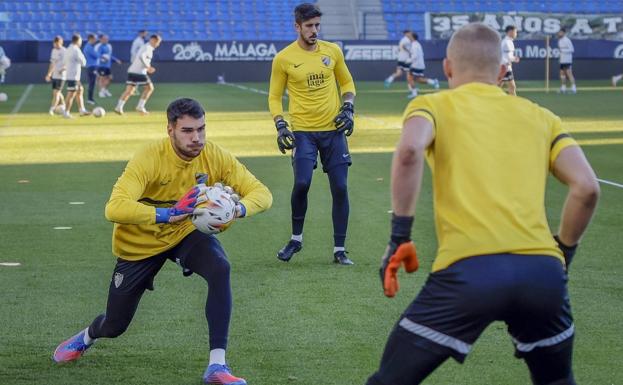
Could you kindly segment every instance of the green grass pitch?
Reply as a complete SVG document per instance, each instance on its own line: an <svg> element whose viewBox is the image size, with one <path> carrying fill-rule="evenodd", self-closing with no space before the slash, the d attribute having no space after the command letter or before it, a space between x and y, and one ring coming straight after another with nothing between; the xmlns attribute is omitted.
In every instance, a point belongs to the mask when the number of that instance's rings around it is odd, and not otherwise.
<svg viewBox="0 0 623 385"><path fill-rule="evenodd" d="M303 250L288 264L276 260L276 252L289 237L289 198L292 180L289 157L279 155L265 95L236 87L211 84L157 84L154 96L146 105L153 113L144 118L133 112L136 97L127 104L125 117L111 113L116 98L97 99L109 113L102 119L88 117L69 120L46 115L50 98L49 85L35 85L17 106L27 86L3 86L10 100L0 105L0 262L20 262L21 267L0 266L0 384L199 384L208 358L207 327L203 313L207 285L198 277L184 278L176 265L167 263L155 281L156 291L145 294L129 330L117 339L99 341L78 363L58 366L50 358L56 344L83 328L105 308L107 289L115 261L110 252L111 225L102 214L113 184L131 155L143 143L165 136L165 107L175 96L198 98L207 108L208 137L233 152L274 192L274 205L268 212L241 221L219 236L231 260L234 303L228 359L235 372L255 385L361 385L377 366L389 330L424 282L435 251L429 172L425 178L414 233L423 267L414 275L401 274L401 292L392 300L383 297L376 271L389 234L389 168L392 148L398 139L402 112L407 102L404 82L387 90L379 83L358 84L356 131L349 140L354 162L349 178L351 217L347 245L355 267L333 266L329 190L325 175L316 171L312 187ZM579 384L623 384L623 317L623 288L621 272L623 189L603 184L599 209L573 264L569 284L576 325L575 373ZM606 82L582 83L577 95L546 94L539 83L519 82L519 94L548 107L561 116L566 126L581 143L600 179L623 183L623 91L609 87ZM483 335L463 366L449 360L427 380L427 385L522 385L530 383L524 363L514 358L512 344L502 323L494 323ZM566 189L551 179L546 204L551 227L556 227ZM244 84L265 92L266 83ZM113 95L120 95L122 84L112 86Z"/></svg>

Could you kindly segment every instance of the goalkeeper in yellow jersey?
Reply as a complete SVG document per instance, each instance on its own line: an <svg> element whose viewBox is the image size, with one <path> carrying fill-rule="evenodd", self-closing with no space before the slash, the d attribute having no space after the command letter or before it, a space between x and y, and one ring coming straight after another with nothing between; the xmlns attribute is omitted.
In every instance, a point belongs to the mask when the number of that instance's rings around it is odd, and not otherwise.
<svg viewBox="0 0 623 385"><path fill-rule="evenodd" d="M418 263L411 232L426 159L431 167L438 252L429 275L421 291L403 313L390 334L378 370L367 380L367 385L413 385L422 383L426 377L450 357L462 363L483 331L494 321L504 321L515 348L515 357L524 359L534 385L575 385L572 369L573 340L575 331L566 284L570 264L582 235L586 229L597 204L599 189L595 174L577 143L563 128L560 119L551 112L524 98L506 95L496 84L507 68L501 61L501 42L498 32L483 24L471 23L457 30L449 41L443 67L451 90L415 98L404 112L402 134L393 158L391 182L393 215L391 237L380 268L385 296L393 297L398 290L397 270L403 263L407 271L417 271ZM552 237L544 206L547 178L550 173L568 187L557 235ZM499 378L494 383L509 383L509 379Z"/></svg>
<svg viewBox="0 0 623 385"><path fill-rule="evenodd" d="M216 237L199 232L188 219L209 184L221 182L230 186L242 196L236 211L236 217L249 216L268 209L273 201L269 190L229 153L206 139L204 108L195 100L183 98L174 101L167 107L168 137L146 146L131 159L115 185L105 210L106 218L114 223L113 236L113 252L117 259L109 288L106 312L96 317L89 326L57 347L53 356L56 363L77 360L98 338L114 338L122 334L130 323L145 290L153 290L153 279L167 260L175 262L184 269L184 275L195 273L205 279L209 287L205 309L209 332L210 353L208 366L202 378L206 384L246 385L246 381L231 374L225 360L232 301L229 272L230 266L225 252Z"/></svg>
<svg viewBox="0 0 623 385"><path fill-rule="evenodd" d="M295 253L302 249L303 228L307 206L307 195L319 154L323 170L328 176L333 201L332 212L334 235L333 261L342 265L353 265L352 261L346 256L345 243L349 212L349 204L347 186L348 167L352 164L346 137L352 134L354 126L354 109L355 87L340 48L335 44L318 39L322 13L315 4L303 3L294 9L295 25L299 37L275 56L272 65L269 96L269 106L277 131L277 143L280 151L292 150L292 163L294 175L294 184L291 196L292 222L292 239L276 254L281 261L289 261ZM287 87L289 97L288 108L290 123L285 120L282 102L283 93Z"/></svg>

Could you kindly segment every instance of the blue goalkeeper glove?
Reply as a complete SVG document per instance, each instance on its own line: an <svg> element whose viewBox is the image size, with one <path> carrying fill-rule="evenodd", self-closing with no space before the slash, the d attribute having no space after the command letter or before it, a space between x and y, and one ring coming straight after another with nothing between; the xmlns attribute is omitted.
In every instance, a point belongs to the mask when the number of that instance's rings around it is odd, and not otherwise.
<svg viewBox="0 0 623 385"><path fill-rule="evenodd" d="M275 125L278 133L277 141L278 147L282 154L286 154L286 150L292 150L295 146L295 138L291 131L288 128L288 124L284 119L279 119L275 121Z"/></svg>
<svg viewBox="0 0 623 385"><path fill-rule="evenodd" d="M578 246L578 244L572 246L568 246L561 242L561 241L558 236L559 235L554 235L554 239L555 239L559 248L562 252L565 260L566 268L567 272L569 269L569 265L570 265L575 254Z"/></svg>
<svg viewBox="0 0 623 385"><path fill-rule="evenodd" d="M204 184L198 184L192 188L173 206L169 208L156 208L156 223L174 223L186 219L193 211L198 204L206 201L205 193L208 187Z"/></svg>
<svg viewBox="0 0 623 385"><path fill-rule="evenodd" d="M379 271L384 293L388 297L394 297L399 290L399 286L397 274L400 267L404 264L405 270L409 273L415 272L419 267L419 263L414 243L410 239L411 228L413 223L413 217L398 216L392 215L392 230L391 237L382 259Z"/></svg>
<svg viewBox="0 0 623 385"><path fill-rule="evenodd" d="M346 136L350 136L352 134L354 127L354 105L350 102L344 102L340 109L339 114L335 117L334 122L337 132L344 132Z"/></svg>

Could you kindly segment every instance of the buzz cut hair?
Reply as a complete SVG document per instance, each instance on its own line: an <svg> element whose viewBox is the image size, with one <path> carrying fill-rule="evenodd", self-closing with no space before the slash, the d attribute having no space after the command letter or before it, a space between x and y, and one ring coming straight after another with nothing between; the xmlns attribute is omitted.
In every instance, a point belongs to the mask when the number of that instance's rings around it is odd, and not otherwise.
<svg viewBox="0 0 623 385"><path fill-rule="evenodd" d="M199 102L193 99L189 98L178 98L169 104L167 108L167 120L169 125L175 127L177 120L184 116L188 116L197 119L199 119L205 116L205 111Z"/></svg>
<svg viewBox="0 0 623 385"><path fill-rule="evenodd" d="M506 25L505 32L507 33L509 32L517 29L516 26L512 25L508 25L507 27Z"/></svg>
<svg viewBox="0 0 623 385"><path fill-rule="evenodd" d="M60 35L56 35L53 40L53 43L57 43L62 41L63 39Z"/></svg>
<svg viewBox="0 0 623 385"><path fill-rule="evenodd" d="M158 41L162 40L161 36L157 34L152 34L150 37L150 39L154 39Z"/></svg>
<svg viewBox="0 0 623 385"><path fill-rule="evenodd" d="M565 33L567 32L566 27L561 27L559 31Z"/></svg>
<svg viewBox="0 0 623 385"><path fill-rule="evenodd" d="M72 35L71 42L73 43L77 43L82 39L80 34L79 33L75 33Z"/></svg>
<svg viewBox="0 0 623 385"><path fill-rule="evenodd" d="M310 19L317 17L321 17L322 13L319 8L316 4L308 3L302 3L297 6L294 10L294 14L295 22L300 25L302 23Z"/></svg>

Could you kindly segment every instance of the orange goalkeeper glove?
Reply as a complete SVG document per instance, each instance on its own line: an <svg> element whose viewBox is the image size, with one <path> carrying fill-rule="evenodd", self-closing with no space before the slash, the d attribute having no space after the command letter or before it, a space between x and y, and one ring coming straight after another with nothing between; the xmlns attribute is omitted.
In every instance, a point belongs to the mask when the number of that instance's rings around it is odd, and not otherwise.
<svg viewBox="0 0 623 385"><path fill-rule="evenodd" d="M419 264L414 243L411 241L398 245L394 242L390 241L383 257L380 272L384 293L388 297L394 297L399 289L399 285L397 273L403 263L405 270L409 273L415 272L419 268Z"/></svg>
<svg viewBox="0 0 623 385"><path fill-rule="evenodd" d="M382 258L381 265L379 272L385 296L390 297L394 297L399 290L399 286L397 274L402 264L408 273L415 272L419 267L415 245L410 239L410 234L413 221L413 217L404 217L392 215L392 232L391 239Z"/></svg>

